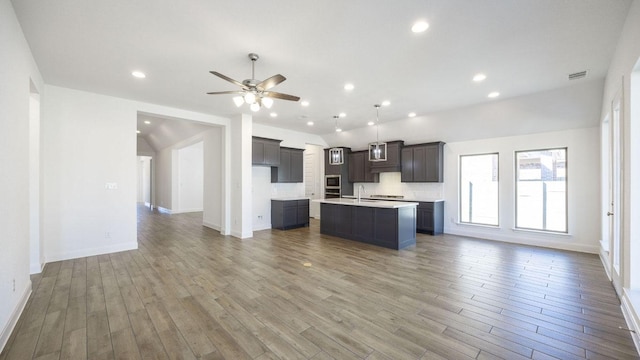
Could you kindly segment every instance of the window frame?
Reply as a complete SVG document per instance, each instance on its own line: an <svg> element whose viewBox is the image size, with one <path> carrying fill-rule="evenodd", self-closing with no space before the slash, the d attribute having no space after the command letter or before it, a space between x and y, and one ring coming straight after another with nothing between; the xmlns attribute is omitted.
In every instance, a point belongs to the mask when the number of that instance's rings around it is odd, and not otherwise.
<svg viewBox="0 0 640 360"><path fill-rule="evenodd" d="M466 225L479 226L491 227L500 228L500 153L497 151L493 152L479 153L459 155L458 164L458 220L460 224ZM497 169L496 177L497 181L497 197L496 201L497 205L497 224L480 223L482 222L462 221L462 210L463 212L462 203L462 158L464 157L483 156L487 155L496 155L497 159L496 161Z"/></svg>
<svg viewBox="0 0 640 360"><path fill-rule="evenodd" d="M519 150L514 150L514 230L523 231L540 232L544 233L568 235L569 233L569 185L568 163L569 155L568 146L559 146L557 147L552 147L535 149ZM553 151L556 150L565 150L565 167L564 165L565 172L564 176L565 188L564 201L565 225L564 223L565 230L563 231L525 227L518 226L518 182L519 178L518 157L518 153Z"/></svg>

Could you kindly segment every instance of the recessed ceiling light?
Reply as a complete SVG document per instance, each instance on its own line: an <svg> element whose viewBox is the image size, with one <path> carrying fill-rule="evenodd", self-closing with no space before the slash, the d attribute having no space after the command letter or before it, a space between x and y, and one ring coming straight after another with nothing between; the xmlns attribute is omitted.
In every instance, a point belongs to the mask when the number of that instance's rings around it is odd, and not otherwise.
<svg viewBox="0 0 640 360"><path fill-rule="evenodd" d="M309 106L309 102L305 100L306 101L302 101L301 104L303 106Z"/></svg>
<svg viewBox="0 0 640 360"><path fill-rule="evenodd" d="M382 102L381 105L384 106L388 106L390 105L390 101L386 100Z"/></svg>
<svg viewBox="0 0 640 360"><path fill-rule="evenodd" d="M411 118L416 116L416 113L415 112L411 112L408 114L408 118L409 117Z"/></svg>
<svg viewBox="0 0 640 360"><path fill-rule="evenodd" d="M278 114L274 112L272 112L271 111L270 116L274 118L278 116Z"/></svg>
<svg viewBox="0 0 640 360"><path fill-rule="evenodd" d="M148 120L145 120L144 123L145 124L149 125L150 124L152 123Z"/></svg>
<svg viewBox="0 0 640 360"><path fill-rule="evenodd" d="M343 130L340 128L336 128L335 132L336 130L336 132L340 132Z"/></svg>
<svg viewBox="0 0 640 360"><path fill-rule="evenodd" d="M479 74L474 75L473 80L475 82L480 82L486 79L486 75L482 73L477 73Z"/></svg>
<svg viewBox="0 0 640 360"><path fill-rule="evenodd" d="M352 83L348 83L344 85L344 89L348 91L350 91L354 89L354 85Z"/></svg>
<svg viewBox="0 0 640 360"><path fill-rule="evenodd" d="M339 117L343 118L341 117L346 117L346 113L342 112L339 114Z"/></svg>
<svg viewBox="0 0 640 360"><path fill-rule="evenodd" d="M134 71L130 74L133 76L137 78L146 78L146 76L143 72L139 71Z"/></svg>
<svg viewBox="0 0 640 360"><path fill-rule="evenodd" d="M142 132L140 130L136 130L136 133L139 134Z"/></svg>
<svg viewBox="0 0 640 360"><path fill-rule="evenodd" d="M374 125L374 122L373 121L370 121L366 124L370 126Z"/></svg>
<svg viewBox="0 0 640 360"><path fill-rule="evenodd" d="M489 99L490 98L495 98L499 96L500 94L501 93L495 91L488 94Z"/></svg>
<svg viewBox="0 0 640 360"><path fill-rule="evenodd" d="M425 31L429 28L429 24L425 21L421 20L414 23L411 29L413 33L420 33Z"/></svg>
<svg viewBox="0 0 640 360"><path fill-rule="evenodd" d="M314 122L312 121L308 121L307 124L309 126L313 126L314 124Z"/></svg>

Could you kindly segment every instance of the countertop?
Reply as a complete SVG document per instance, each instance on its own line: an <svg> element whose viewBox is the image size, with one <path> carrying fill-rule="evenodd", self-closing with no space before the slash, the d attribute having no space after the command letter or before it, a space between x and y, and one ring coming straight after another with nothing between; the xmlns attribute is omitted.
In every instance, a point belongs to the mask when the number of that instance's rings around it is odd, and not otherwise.
<svg viewBox="0 0 640 360"><path fill-rule="evenodd" d="M367 207L390 208L399 208L406 207L417 206L418 202L394 201L379 200L364 198L359 201L354 198L342 198L323 199L313 200L313 202L341 205L362 206Z"/></svg>
<svg viewBox="0 0 640 360"><path fill-rule="evenodd" d="M361 199L370 199L379 200L390 201L417 202L440 202L445 200L443 199L424 199L404 198L400 199L396 198L380 198L376 197L362 196ZM351 199L355 199L357 197L354 195L344 195L343 198Z"/></svg>
<svg viewBox="0 0 640 360"><path fill-rule="evenodd" d="M282 201L289 201L300 200L304 200L311 199L307 196L289 196L285 197L275 197L271 198L271 200Z"/></svg>

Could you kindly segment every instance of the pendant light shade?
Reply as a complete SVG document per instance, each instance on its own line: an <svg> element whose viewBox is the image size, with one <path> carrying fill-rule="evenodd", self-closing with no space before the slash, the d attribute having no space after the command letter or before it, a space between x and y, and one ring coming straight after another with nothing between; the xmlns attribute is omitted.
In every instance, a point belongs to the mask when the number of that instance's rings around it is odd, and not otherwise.
<svg viewBox="0 0 640 360"><path fill-rule="evenodd" d="M340 165L344 163L344 152L342 148L333 148L329 149L329 164L332 165Z"/></svg>
<svg viewBox="0 0 640 360"><path fill-rule="evenodd" d="M336 148L333 148L329 149L329 164L332 165L340 165L344 163L344 152L342 148L334 147ZM343 131L339 128L338 123L339 116L332 116L335 120L335 130L336 132L340 132Z"/></svg>
<svg viewBox="0 0 640 360"><path fill-rule="evenodd" d="M387 159L387 143L379 141L379 131L378 126L379 120L379 116L378 112L379 112L380 105L373 105L376 109L376 142L368 143L369 157L369 161L375 162L386 161Z"/></svg>

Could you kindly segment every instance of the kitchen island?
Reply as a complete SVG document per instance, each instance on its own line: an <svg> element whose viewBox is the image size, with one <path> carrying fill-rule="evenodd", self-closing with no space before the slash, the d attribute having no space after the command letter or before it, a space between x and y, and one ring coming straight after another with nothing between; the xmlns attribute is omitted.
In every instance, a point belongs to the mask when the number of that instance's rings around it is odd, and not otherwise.
<svg viewBox="0 0 640 360"><path fill-rule="evenodd" d="M402 202L362 199L337 198L333 199L313 200L321 203L320 233L393 249L400 249L416 244L416 209L418 202Z"/></svg>

